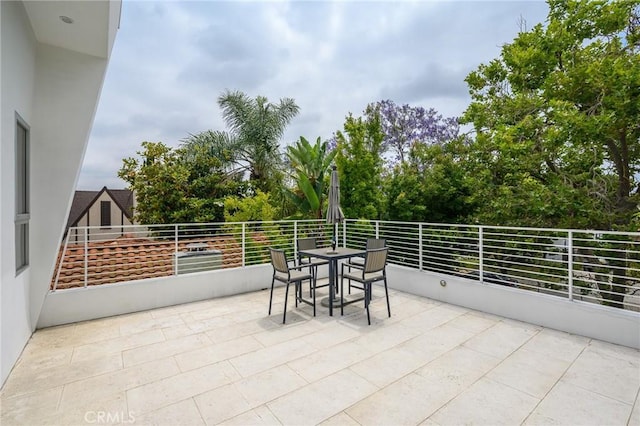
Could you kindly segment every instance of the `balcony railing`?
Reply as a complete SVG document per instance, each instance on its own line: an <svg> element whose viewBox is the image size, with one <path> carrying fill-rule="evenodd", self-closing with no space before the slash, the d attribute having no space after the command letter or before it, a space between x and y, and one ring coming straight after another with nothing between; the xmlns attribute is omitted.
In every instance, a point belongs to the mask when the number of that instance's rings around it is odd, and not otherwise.
<svg viewBox="0 0 640 426"><path fill-rule="evenodd" d="M595 303L612 307L640 311L640 233L440 224L424 223L348 220L338 226L339 243L351 247L364 247L368 238L385 238L390 249L390 263L420 270L460 277L521 290L539 292L570 299ZM70 228L61 250L51 286L52 290L89 286L267 263L269 246L285 249L292 260L295 256L295 242L297 238L312 236L319 238L320 244L329 245L333 229L322 220L293 221L127 226L106 230L96 227Z"/></svg>

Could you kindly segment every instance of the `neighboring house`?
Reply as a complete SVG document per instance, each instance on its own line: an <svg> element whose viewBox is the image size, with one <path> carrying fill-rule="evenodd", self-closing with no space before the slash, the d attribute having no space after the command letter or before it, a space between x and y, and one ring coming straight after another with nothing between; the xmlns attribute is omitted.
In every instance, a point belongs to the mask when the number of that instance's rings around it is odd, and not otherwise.
<svg viewBox="0 0 640 426"><path fill-rule="evenodd" d="M0 384L5 381L36 326L44 303L49 294L49 287L79 173L120 19L121 0L71 1L0 1L0 301Z"/></svg>
<svg viewBox="0 0 640 426"><path fill-rule="evenodd" d="M109 189L105 186L99 191L76 190L72 203L65 232L65 238L70 228L79 227L90 227L87 237L88 241L102 240L116 238L124 233L124 226L133 224L134 195L131 190L123 189ZM79 242L84 241L84 229L72 229L69 238L69 242Z"/></svg>

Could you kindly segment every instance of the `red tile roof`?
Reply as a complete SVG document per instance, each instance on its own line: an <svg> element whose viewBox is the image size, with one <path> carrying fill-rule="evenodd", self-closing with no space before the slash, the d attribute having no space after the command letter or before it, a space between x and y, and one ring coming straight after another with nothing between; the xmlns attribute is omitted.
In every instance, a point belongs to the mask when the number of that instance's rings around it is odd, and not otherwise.
<svg viewBox="0 0 640 426"><path fill-rule="evenodd" d="M87 285L99 285L141 279L174 275L174 263L175 241L171 240L156 240L125 235L116 239L108 241L91 242L87 244L88 253L86 253L87 273ZM51 283L51 289L54 289L56 277L59 273L56 289L83 287L85 282L85 250L83 244L68 244L61 269L59 265L64 246L60 248L53 277ZM206 243L209 250L217 249L223 252L222 268L229 268L241 266L242 258L242 251L241 244L232 236L213 236L209 237L179 240L178 251L187 251L186 245L194 243Z"/></svg>

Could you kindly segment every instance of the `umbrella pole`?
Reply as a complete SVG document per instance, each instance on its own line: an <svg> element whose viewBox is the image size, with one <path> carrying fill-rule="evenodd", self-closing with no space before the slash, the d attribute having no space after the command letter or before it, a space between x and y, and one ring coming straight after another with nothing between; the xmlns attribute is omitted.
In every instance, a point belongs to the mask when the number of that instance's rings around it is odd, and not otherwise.
<svg viewBox="0 0 640 426"><path fill-rule="evenodd" d="M333 234L332 247L333 251L336 251L338 246L337 231L337 224L335 221L333 224ZM339 305L340 299L338 296L338 271L336 270L334 275L335 279L334 284L335 287L334 292L334 304L337 302Z"/></svg>
<svg viewBox="0 0 640 426"><path fill-rule="evenodd" d="M336 269L335 274L334 289L333 308L340 308L341 303L341 299L338 295L338 272ZM337 223L333 222L333 232L331 245L332 251L336 251L337 247ZM327 307L329 306L329 296L321 301L321 305Z"/></svg>
<svg viewBox="0 0 640 426"><path fill-rule="evenodd" d="M337 241L337 223L334 222L333 227L332 249L334 251L335 251L337 246L338 246Z"/></svg>

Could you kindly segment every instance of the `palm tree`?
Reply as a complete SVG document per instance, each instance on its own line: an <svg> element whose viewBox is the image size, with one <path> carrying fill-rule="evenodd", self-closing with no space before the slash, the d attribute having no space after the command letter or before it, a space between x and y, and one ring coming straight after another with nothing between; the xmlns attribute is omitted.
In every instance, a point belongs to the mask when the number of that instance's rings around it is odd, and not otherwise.
<svg viewBox="0 0 640 426"><path fill-rule="evenodd" d="M238 160L246 165L250 174L250 180L260 189L267 192L271 189L271 183L282 163L279 148L279 141L289 123L299 112L299 108L291 98L282 98L278 104L269 103L267 97L259 96L253 99L242 92L226 90L218 99L218 103L222 110L223 117L230 130L231 139L235 141L234 148Z"/></svg>
<svg viewBox="0 0 640 426"><path fill-rule="evenodd" d="M243 168L239 163L238 153L241 147L238 140L227 132L221 131L213 131L209 130L195 134L191 134L186 138L182 139L181 150L183 157L186 161L195 161L202 151L206 152L209 156L217 159L220 163L220 168L230 176L235 176L243 172Z"/></svg>
<svg viewBox="0 0 640 426"><path fill-rule="evenodd" d="M337 151L328 151L328 142L322 142L319 136L314 146L312 145L304 137L300 137L300 141L296 142L296 145L287 147L287 156L294 173L294 177L297 187L292 191L290 191L290 197L297 207L299 211L314 218L322 218L325 195L325 176L335 156Z"/></svg>

